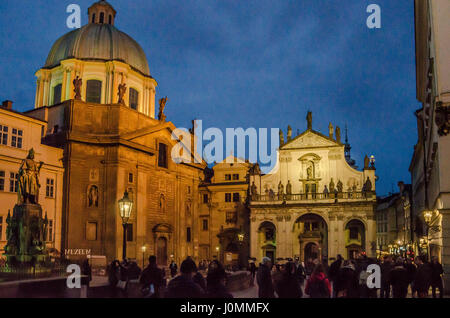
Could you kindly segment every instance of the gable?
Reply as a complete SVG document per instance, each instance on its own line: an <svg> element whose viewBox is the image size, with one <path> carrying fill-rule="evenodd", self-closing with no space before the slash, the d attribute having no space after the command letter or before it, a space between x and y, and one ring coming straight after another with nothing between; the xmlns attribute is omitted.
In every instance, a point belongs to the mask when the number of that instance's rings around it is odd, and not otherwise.
<svg viewBox="0 0 450 318"><path fill-rule="evenodd" d="M290 141L284 145L280 147L281 150L292 149L312 148L319 147L331 147L342 146L342 144L332 139L331 139L324 135L319 133L312 130L308 130L303 133Z"/></svg>

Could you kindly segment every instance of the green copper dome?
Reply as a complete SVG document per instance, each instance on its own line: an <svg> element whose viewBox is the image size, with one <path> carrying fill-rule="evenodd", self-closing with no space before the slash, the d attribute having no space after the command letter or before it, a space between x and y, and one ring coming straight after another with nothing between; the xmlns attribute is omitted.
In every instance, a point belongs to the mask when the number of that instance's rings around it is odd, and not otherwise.
<svg viewBox="0 0 450 318"><path fill-rule="evenodd" d="M99 61L109 61L116 60L121 61L127 64L144 75L150 76L149 68L146 56L141 46L128 35L120 31L111 24L97 23L90 23L78 29L74 30L60 37L54 44L46 60L45 68L51 68L59 65L62 60L73 58L82 60Z"/></svg>

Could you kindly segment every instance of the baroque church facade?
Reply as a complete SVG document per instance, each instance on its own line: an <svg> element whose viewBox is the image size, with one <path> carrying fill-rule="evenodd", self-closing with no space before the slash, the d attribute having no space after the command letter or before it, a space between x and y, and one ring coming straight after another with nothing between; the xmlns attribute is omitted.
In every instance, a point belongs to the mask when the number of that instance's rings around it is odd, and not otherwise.
<svg viewBox="0 0 450 318"><path fill-rule="evenodd" d="M203 175L204 163L178 164L171 160L171 150L179 140L173 140L172 136L175 126L167 120L163 110L167 99L160 99L160 112L155 119L155 94L157 82L150 74L147 58L141 47L131 37L115 28L116 12L107 1L99 1L88 8L89 24L64 35L55 42L43 67L36 73L37 81L35 108L25 114L47 122L47 130L43 139L45 144L64 149L62 161L65 169L63 182L64 200L62 208L61 233L61 252L80 249L89 250L91 255L104 255L109 261L122 258L123 225L118 206L118 201L126 191L133 202L133 211L126 227L127 257L136 259L140 262L152 254L157 255L159 264L166 265L172 258L178 262L189 255L197 259L199 251L198 244L198 186Z"/></svg>
<svg viewBox="0 0 450 318"><path fill-rule="evenodd" d="M255 173L250 176L251 192L249 205L250 213L250 254L259 259L264 256L274 259L298 257L302 260L314 259L327 260L340 254L346 258L355 258L360 253L375 257L376 251L376 231L375 208L376 204L375 183L376 179L374 161L366 156L362 171L356 169L350 155L350 147L347 141L342 144L339 126L335 128L330 123L328 136L312 129L312 115L309 111L307 118L308 129L292 139L292 130L289 126L285 143L283 131L280 131L280 144L277 163L273 170L265 176Z"/></svg>

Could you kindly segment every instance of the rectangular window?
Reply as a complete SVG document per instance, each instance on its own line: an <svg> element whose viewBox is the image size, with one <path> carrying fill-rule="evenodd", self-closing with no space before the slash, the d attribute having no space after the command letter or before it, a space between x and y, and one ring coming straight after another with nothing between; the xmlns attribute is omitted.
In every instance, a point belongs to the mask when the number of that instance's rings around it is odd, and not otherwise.
<svg viewBox="0 0 450 318"><path fill-rule="evenodd" d="M225 180L227 181L231 180L231 174L225 174Z"/></svg>
<svg viewBox="0 0 450 318"><path fill-rule="evenodd" d="M49 220L48 227L48 237L47 241L53 241L53 221L51 220Z"/></svg>
<svg viewBox="0 0 450 318"><path fill-rule="evenodd" d="M208 231L208 221L207 219L203 219L202 223L202 227L203 231Z"/></svg>
<svg viewBox="0 0 450 318"><path fill-rule="evenodd" d="M239 193L233 193L233 202L238 202L240 201L240 197Z"/></svg>
<svg viewBox="0 0 450 318"><path fill-rule="evenodd" d="M158 160L158 166L161 167L166 168L168 167L167 152L167 145L163 143L159 143Z"/></svg>
<svg viewBox="0 0 450 318"><path fill-rule="evenodd" d="M15 128L12 129L11 145L12 147L21 148L22 148L22 143L23 131Z"/></svg>
<svg viewBox="0 0 450 318"><path fill-rule="evenodd" d="M0 191L4 191L5 189L5 171L0 171Z"/></svg>
<svg viewBox="0 0 450 318"><path fill-rule="evenodd" d="M61 96L62 88L62 84L57 84L53 89L53 104L57 104L61 103Z"/></svg>
<svg viewBox="0 0 450 318"><path fill-rule="evenodd" d="M203 203L206 204L208 203L208 194L203 194Z"/></svg>
<svg viewBox="0 0 450 318"><path fill-rule="evenodd" d="M88 222L86 226L86 239L89 241L96 241L97 239L97 222Z"/></svg>
<svg viewBox="0 0 450 318"><path fill-rule="evenodd" d="M102 83L101 81L97 80L88 80L86 86L86 102L93 103L101 103Z"/></svg>
<svg viewBox="0 0 450 318"><path fill-rule="evenodd" d="M0 216L0 242L2 239L3 230L2 232L3 229L3 218L4 217Z"/></svg>
<svg viewBox="0 0 450 318"><path fill-rule="evenodd" d="M10 192L17 192L18 190L18 174L16 173L10 173Z"/></svg>
<svg viewBox="0 0 450 318"><path fill-rule="evenodd" d="M0 125L0 144L7 145L8 135L8 127L3 125Z"/></svg>
<svg viewBox="0 0 450 318"><path fill-rule="evenodd" d="M191 228L189 227L187 227L186 232L186 242L191 242Z"/></svg>
<svg viewBox="0 0 450 318"><path fill-rule="evenodd" d="M138 109L138 105L139 95L138 91L132 88L130 88L129 91L129 100L130 108L137 110Z"/></svg>
<svg viewBox="0 0 450 318"><path fill-rule="evenodd" d="M127 224L126 227L126 239L128 242L132 242L133 240L133 224Z"/></svg>
<svg viewBox="0 0 450 318"><path fill-rule="evenodd" d="M231 193L225 193L225 202L231 202Z"/></svg>
<svg viewBox="0 0 450 318"><path fill-rule="evenodd" d="M239 180L239 174L233 174L233 180Z"/></svg>
<svg viewBox="0 0 450 318"><path fill-rule="evenodd" d="M46 180L46 197L50 198L54 198L54 179L50 179L48 177Z"/></svg>
<svg viewBox="0 0 450 318"><path fill-rule="evenodd" d="M237 223L237 212L233 211L228 211L230 212L226 212L226 222L227 224L230 223L234 224Z"/></svg>
<svg viewBox="0 0 450 318"><path fill-rule="evenodd" d="M128 181L129 183L133 183L134 181L134 177L133 173L129 173L128 176Z"/></svg>

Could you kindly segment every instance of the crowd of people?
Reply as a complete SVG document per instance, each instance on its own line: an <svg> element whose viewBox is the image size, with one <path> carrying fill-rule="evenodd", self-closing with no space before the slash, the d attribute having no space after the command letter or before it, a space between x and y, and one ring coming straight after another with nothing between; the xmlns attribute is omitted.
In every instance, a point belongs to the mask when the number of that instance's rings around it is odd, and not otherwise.
<svg viewBox="0 0 450 318"><path fill-rule="evenodd" d="M329 267L327 263L320 263L316 260L309 259L306 264L297 260L288 259L285 263L272 264L271 258L264 257L257 271L258 295L261 298L299 298L303 297L320 298L406 298L410 289L412 297L427 298L431 287L433 299L437 297L437 291L439 291L439 297L443 298L443 282L442 277L443 269L437 258L433 257L430 263L425 256L421 256L414 259L409 258L405 260L400 257L394 258L389 255L384 256L382 261L377 260L361 255L355 260L346 260L339 254L336 259ZM368 272L367 267L372 264L376 264L380 266L381 275L380 280L380 289L367 285L368 279L372 272Z"/></svg>
<svg viewBox="0 0 450 318"><path fill-rule="evenodd" d="M409 291L412 297L425 298L429 296L429 289L434 298L443 296L442 266L434 256L430 262L423 256L405 259L388 255L384 256L382 260L378 260L361 255L356 260L346 260L339 254L336 259L328 266L327 262L321 263L317 260L309 259L304 263L297 259L288 259L273 264L270 258L264 257L258 267L254 262L250 262L247 269L250 273L250 286L253 286L256 277L259 298L304 298L406 298ZM128 284L133 281L140 286L140 296L154 298L233 298L227 289L227 273L224 266L218 260L208 261L200 261L198 267L191 257L186 258L181 264L179 268L173 260L170 264L168 270L171 278L166 278L166 270L158 267L156 257L150 255L148 265L142 272L136 262L127 260L120 262L116 260L111 263L108 269L109 283L113 292L117 295L126 297ZM371 264L378 264L381 274L379 288L367 285L368 279L372 272L367 270Z"/></svg>
<svg viewBox="0 0 450 318"><path fill-rule="evenodd" d="M209 262L205 261L201 261L198 267L191 257L186 258L181 264L178 272L178 265L173 261L169 264L170 280L167 284L166 269L158 268L156 256L150 256L148 260L148 266L142 272L135 262L126 260L120 262L116 260L111 263L108 268L108 278L110 287L114 296L120 296L127 297L129 283L133 280L139 284L142 297L155 298L232 298L233 296L227 291L226 284L227 275L224 267L219 261L215 260ZM203 273L207 273L205 278ZM121 292L121 296L116 294Z"/></svg>

